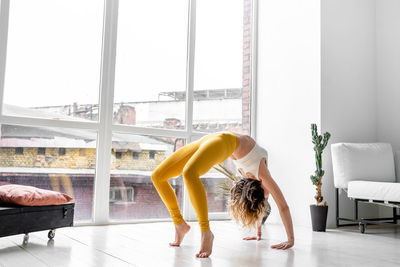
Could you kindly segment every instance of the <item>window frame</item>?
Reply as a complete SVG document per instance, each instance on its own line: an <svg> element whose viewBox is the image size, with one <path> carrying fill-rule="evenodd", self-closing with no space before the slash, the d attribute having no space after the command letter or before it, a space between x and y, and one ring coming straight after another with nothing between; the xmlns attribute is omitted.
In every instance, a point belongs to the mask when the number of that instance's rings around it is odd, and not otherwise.
<svg viewBox="0 0 400 267"><path fill-rule="evenodd" d="M46 148L44 147L38 147L37 150L37 155L46 155Z"/></svg>
<svg viewBox="0 0 400 267"><path fill-rule="evenodd" d="M15 147L15 155L24 155L24 148L22 147Z"/></svg>
<svg viewBox="0 0 400 267"><path fill-rule="evenodd" d="M58 148L58 155L61 156L66 155L66 148L60 148L62 147Z"/></svg>
<svg viewBox="0 0 400 267"><path fill-rule="evenodd" d="M194 131L192 127L193 121L193 94L196 24L196 0L188 0L188 22L187 45L186 76L185 129L180 130L159 128L141 127L137 126L113 124L112 119L113 110L117 33L118 11L119 0L104 0L104 9L99 94L99 120L90 122L78 121L58 120L12 116L2 114L3 107L7 44L10 0L0 0L0 124L8 124L43 127L54 127L93 130L97 132L96 159L96 165L94 183L92 222L77 222L76 225L93 225L135 222L139 220L127 220L116 222L109 219L110 164L100 164L104 162L111 162L112 133L120 133L153 136L160 136L182 138L187 142L191 142L205 135L206 133ZM257 80L257 50L258 0L252 0L252 19L251 24L252 28L251 41L251 88L250 111L250 135L256 139L256 104ZM183 217L188 220L195 219L195 214L191 207L187 191L184 187L183 202ZM210 219L227 219L229 215L225 212L219 213L210 213ZM171 219L149 219L140 221L168 221Z"/></svg>
<svg viewBox="0 0 400 267"><path fill-rule="evenodd" d="M149 150L149 159L153 159L154 160L155 159L156 151L154 150Z"/></svg>
<svg viewBox="0 0 400 267"><path fill-rule="evenodd" d="M110 198L110 201L114 200L114 204L118 204L116 205L123 204L134 204L136 203L135 198L135 188L132 186L126 186L128 187L120 186L110 186L110 192L114 192L120 190L118 191L126 190L127 193L129 189L130 190L132 191L132 201L128 201L124 202L121 200L116 200L112 198ZM127 194L128 196L128 193Z"/></svg>

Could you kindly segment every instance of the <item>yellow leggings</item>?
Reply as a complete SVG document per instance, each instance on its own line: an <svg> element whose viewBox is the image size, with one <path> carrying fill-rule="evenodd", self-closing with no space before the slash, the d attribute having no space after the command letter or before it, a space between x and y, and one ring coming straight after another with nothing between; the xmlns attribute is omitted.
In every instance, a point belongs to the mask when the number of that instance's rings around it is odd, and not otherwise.
<svg viewBox="0 0 400 267"><path fill-rule="evenodd" d="M228 132L218 132L206 136L197 141L188 144L174 152L157 167L152 174L152 181L162 200L168 209L175 225L184 221L178 206L177 198L171 186L168 182L169 179L183 174L183 179L189 195L190 200L195 211L199 222L200 228L202 232L209 230L208 212L206 195L205 190L199 176L206 174L214 165L224 162L236 149L238 145L238 137L232 133Z"/></svg>

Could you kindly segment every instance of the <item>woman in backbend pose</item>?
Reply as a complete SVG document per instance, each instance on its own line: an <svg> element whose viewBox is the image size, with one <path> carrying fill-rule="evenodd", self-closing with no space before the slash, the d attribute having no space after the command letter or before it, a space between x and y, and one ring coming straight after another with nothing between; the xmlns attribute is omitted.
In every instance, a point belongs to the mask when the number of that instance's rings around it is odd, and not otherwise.
<svg viewBox="0 0 400 267"><path fill-rule="evenodd" d="M270 247L278 249L286 249L294 246L294 237L291 216L288 206L280 189L271 176L267 167L267 152L257 144L250 136L235 134L228 132L218 132L204 136L199 140L186 145L176 151L161 163L153 172L151 179L161 198L168 209L175 225L175 241L169 244L173 246L179 246L190 227L182 217L174 191L167 180L182 174L185 185L188 191L189 197L197 216L201 232L201 244L200 251L195 255L200 258L207 257L212 253L214 234L210 231L206 195L200 176L205 174L215 165L224 162L228 157L232 158L239 171L245 178L236 183L231 190L231 197L229 205L229 210L235 219L247 227L257 227L257 237L243 238L247 240L261 240L261 221L264 214L265 204L265 197L271 194L277 205L286 230L288 240L279 244Z"/></svg>

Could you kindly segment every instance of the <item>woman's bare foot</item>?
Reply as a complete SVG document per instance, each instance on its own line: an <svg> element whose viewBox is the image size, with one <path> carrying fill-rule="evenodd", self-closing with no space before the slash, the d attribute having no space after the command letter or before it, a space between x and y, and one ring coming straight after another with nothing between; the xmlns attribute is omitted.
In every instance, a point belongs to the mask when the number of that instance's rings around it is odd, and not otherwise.
<svg viewBox="0 0 400 267"><path fill-rule="evenodd" d="M201 246L200 250L198 254L196 254L196 257L202 258L206 258L210 256L212 252L213 241L214 237L213 233L209 230L205 232L202 232L201 242Z"/></svg>
<svg viewBox="0 0 400 267"><path fill-rule="evenodd" d="M190 229L190 225L189 225L185 222L183 222L175 226L175 241L168 244L171 246L180 246L181 243L185 235Z"/></svg>

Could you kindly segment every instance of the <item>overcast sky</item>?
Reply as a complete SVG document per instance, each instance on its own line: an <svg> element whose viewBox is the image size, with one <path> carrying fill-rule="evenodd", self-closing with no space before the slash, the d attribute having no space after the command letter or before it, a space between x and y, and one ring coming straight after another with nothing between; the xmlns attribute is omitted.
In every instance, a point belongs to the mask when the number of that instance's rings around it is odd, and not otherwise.
<svg viewBox="0 0 400 267"><path fill-rule="evenodd" d="M103 1L95 0L12 0L10 4L10 13L4 98L5 103L28 107L73 104L98 103L98 92L100 76ZM187 2L180 0L148 0L144 1L120 0L119 9L115 90L115 102L157 100L158 93L162 91L185 91L187 26ZM242 64L243 0L197 0L197 11L195 69L195 89L240 88L242 83Z"/></svg>

